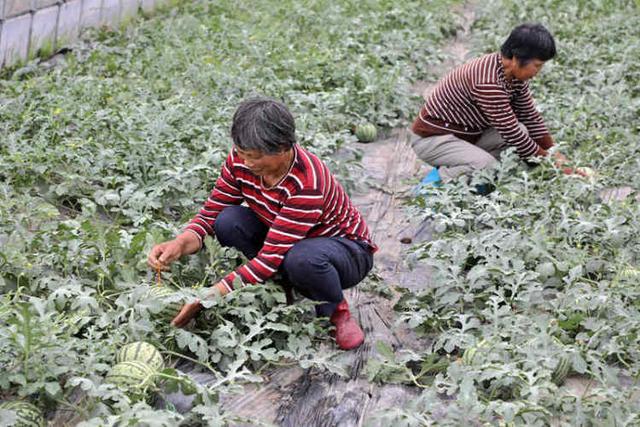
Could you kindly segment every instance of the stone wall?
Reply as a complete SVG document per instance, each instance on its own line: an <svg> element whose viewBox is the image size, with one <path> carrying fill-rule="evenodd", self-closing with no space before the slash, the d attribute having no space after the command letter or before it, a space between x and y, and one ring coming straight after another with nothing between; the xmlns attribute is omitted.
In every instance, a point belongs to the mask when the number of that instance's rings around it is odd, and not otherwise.
<svg viewBox="0 0 640 427"><path fill-rule="evenodd" d="M38 55L48 55L73 42L84 28L105 26L113 28L133 18L139 13L150 13L156 8L171 2L171 0L0 0L0 67L10 66Z"/></svg>

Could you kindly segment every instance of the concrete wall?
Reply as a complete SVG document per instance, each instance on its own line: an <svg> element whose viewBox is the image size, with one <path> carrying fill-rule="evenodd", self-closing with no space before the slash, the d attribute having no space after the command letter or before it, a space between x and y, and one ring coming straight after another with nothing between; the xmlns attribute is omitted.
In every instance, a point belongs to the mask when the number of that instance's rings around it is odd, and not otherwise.
<svg viewBox="0 0 640 427"><path fill-rule="evenodd" d="M83 28L103 26L114 28L120 24L136 17L138 13L150 13L157 7L170 3L172 0L0 0L0 67L11 66L39 55L47 55L75 41Z"/></svg>

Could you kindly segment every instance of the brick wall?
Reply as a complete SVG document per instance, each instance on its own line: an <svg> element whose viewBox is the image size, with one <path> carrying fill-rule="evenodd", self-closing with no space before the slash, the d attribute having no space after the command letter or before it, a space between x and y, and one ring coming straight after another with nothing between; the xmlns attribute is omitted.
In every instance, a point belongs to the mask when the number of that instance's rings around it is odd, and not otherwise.
<svg viewBox="0 0 640 427"><path fill-rule="evenodd" d="M78 37L81 30L88 27L108 26L114 28L141 13L151 13L155 8L170 2L172 0L0 0L0 67L9 66L39 55L47 55L71 43Z"/></svg>

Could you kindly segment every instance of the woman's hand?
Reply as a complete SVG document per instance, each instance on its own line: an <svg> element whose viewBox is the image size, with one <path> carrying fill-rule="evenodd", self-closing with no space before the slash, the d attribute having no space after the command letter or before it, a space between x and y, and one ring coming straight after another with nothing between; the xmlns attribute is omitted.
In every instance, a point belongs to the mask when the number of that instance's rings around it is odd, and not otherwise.
<svg viewBox="0 0 640 427"><path fill-rule="evenodd" d="M190 254L197 251L200 247L200 241L194 233L190 232L184 232L178 236L173 240L161 243L154 246L148 254L148 264L151 268L156 269L167 270L169 265L184 255Z"/></svg>
<svg viewBox="0 0 640 427"><path fill-rule="evenodd" d="M574 168L565 166L568 161L567 157L560 153L556 152L553 154L555 166L560 169L564 174L569 175L578 175L584 177L590 177L594 175L594 171L590 168L582 167Z"/></svg>
<svg viewBox="0 0 640 427"><path fill-rule="evenodd" d="M194 302L185 304L180 311L176 317L172 320L171 325L177 327L183 327L191 321L203 308L198 298Z"/></svg>
<svg viewBox="0 0 640 427"><path fill-rule="evenodd" d="M171 324L176 327L183 327L189 323L203 308L203 307L199 299L197 299L190 303L185 304L180 311L176 317L172 320ZM221 286L220 281L210 288L207 292L206 299L214 299L222 297Z"/></svg>
<svg viewBox="0 0 640 427"><path fill-rule="evenodd" d="M563 155L563 154L559 152L554 152L556 153L553 153L554 162L557 168L563 169L564 163L565 165L568 161L567 157Z"/></svg>

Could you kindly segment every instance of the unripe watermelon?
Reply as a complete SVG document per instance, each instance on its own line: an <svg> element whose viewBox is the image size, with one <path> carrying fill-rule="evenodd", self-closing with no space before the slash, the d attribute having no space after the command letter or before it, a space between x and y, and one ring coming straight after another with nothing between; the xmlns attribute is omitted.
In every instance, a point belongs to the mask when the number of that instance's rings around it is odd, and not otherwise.
<svg viewBox="0 0 640 427"><path fill-rule="evenodd" d="M479 351L483 352L489 349L489 343L485 340L481 340L476 346L470 347L465 350L463 354L462 359L463 364L470 366L473 365L475 359L478 352Z"/></svg>
<svg viewBox="0 0 640 427"><path fill-rule="evenodd" d="M45 424L41 411L34 405L25 401L11 401L7 402L0 403L0 409L14 411L16 415L16 423L12 425L19 427L43 427Z"/></svg>
<svg viewBox="0 0 640 427"><path fill-rule="evenodd" d="M608 264L604 261L600 259L591 259L586 262L585 267L585 271L589 274L595 274L603 272L606 268Z"/></svg>
<svg viewBox="0 0 640 427"><path fill-rule="evenodd" d="M361 125L357 126L355 133L357 139L361 142L371 142L375 140L377 136L377 129L375 125L370 123L366 123Z"/></svg>
<svg viewBox="0 0 640 427"><path fill-rule="evenodd" d="M66 324L68 325L68 329L73 335L77 335L86 327L93 321L93 317L89 309L82 309L76 312L70 313L66 319Z"/></svg>
<svg viewBox="0 0 640 427"><path fill-rule="evenodd" d="M556 271L555 265L551 262L543 262L536 267L536 271L539 275L541 279L546 279L554 275Z"/></svg>
<svg viewBox="0 0 640 427"><path fill-rule="evenodd" d="M463 354L462 359L463 364L464 364L469 366L473 364L473 360L474 360L477 350L475 347L466 348Z"/></svg>
<svg viewBox="0 0 640 427"><path fill-rule="evenodd" d="M153 384L154 380L155 370L144 362L138 361L125 361L119 363L112 367L106 377L105 382L115 385L133 398L143 398L147 388Z"/></svg>
<svg viewBox="0 0 640 427"><path fill-rule="evenodd" d="M498 399L509 400L516 399L520 397L523 389L526 385L526 381L517 376L504 376L506 377L496 378L492 380L488 390L491 399Z"/></svg>
<svg viewBox="0 0 640 427"><path fill-rule="evenodd" d="M170 322L180 311L183 305L183 304L175 300L175 298L170 298L176 296L175 292L168 288L163 286L151 286L147 294L147 298L161 302L162 308L160 312L154 314L154 317Z"/></svg>
<svg viewBox="0 0 640 427"><path fill-rule="evenodd" d="M626 267L621 271L620 276L627 279L631 279L640 278L640 270L637 269L633 267Z"/></svg>
<svg viewBox="0 0 640 427"><path fill-rule="evenodd" d="M149 343L140 341L125 345L118 353L116 359L118 363L128 361L140 361L145 363L153 369L160 370L164 368L164 361L162 356L156 347Z"/></svg>
<svg viewBox="0 0 640 427"><path fill-rule="evenodd" d="M571 370L572 364L570 357L566 356L561 356L555 369L552 375L552 381L558 385L562 385L567 377Z"/></svg>

